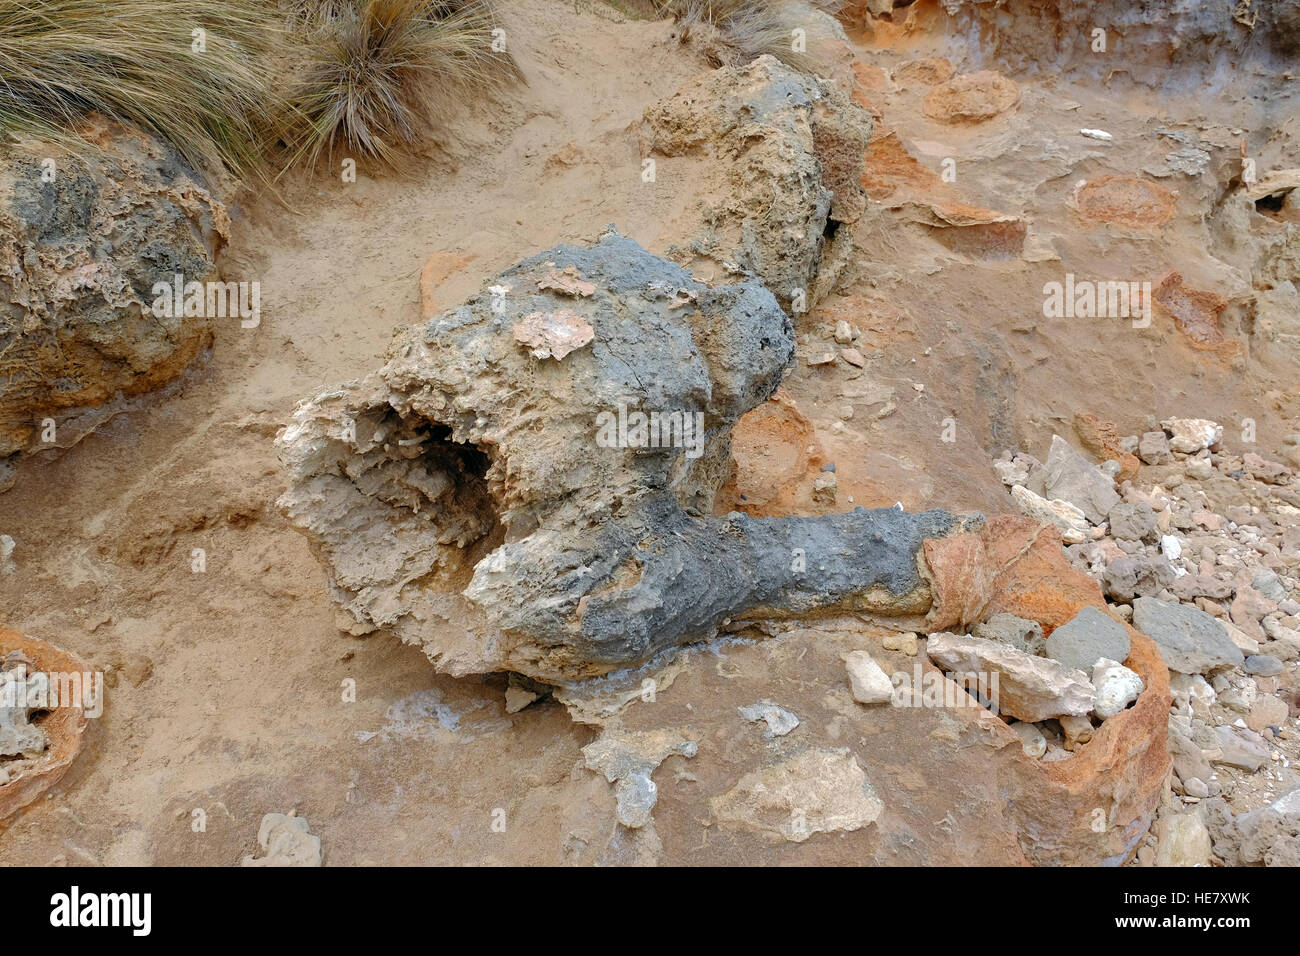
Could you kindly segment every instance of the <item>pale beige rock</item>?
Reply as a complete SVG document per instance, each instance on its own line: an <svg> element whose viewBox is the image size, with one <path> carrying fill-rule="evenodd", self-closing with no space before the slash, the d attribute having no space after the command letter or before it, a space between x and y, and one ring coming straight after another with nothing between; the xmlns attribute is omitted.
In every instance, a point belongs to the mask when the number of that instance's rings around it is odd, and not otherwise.
<svg viewBox="0 0 1300 956"><path fill-rule="evenodd" d="M851 691L855 700L868 705L886 703L892 699L893 687L889 677L866 651L859 650L849 653L846 657L846 665L850 681Z"/></svg>
<svg viewBox="0 0 1300 956"><path fill-rule="evenodd" d="M1021 485L1016 485L1011 488L1012 496L1022 514L1056 527L1061 532L1063 541L1070 544L1080 543L1086 540L1090 529L1087 518L1081 510L1068 502L1043 498Z"/></svg>
<svg viewBox="0 0 1300 956"><path fill-rule="evenodd" d="M269 813L264 816L259 827L258 843L265 852L262 857L244 856L239 864L243 867L319 867L322 863L321 840L309 832L309 825L306 818L278 813Z"/></svg>
<svg viewBox="0 0 1300 956"><path fill-rule="evenodd" d="M873 823L883 812L883 804L856 758L847 748L808 749L773 765L744 775L730 791L713 799L712 810L724 827L760 832L800 844L816 833L858 830Z"/></svg>
<svg viewBox="0 0 1300 956"><path fill-rule="evenodd" d="M929 636L927 652L933 662L947 672L988 675L990 687L994 676L998 679L993 699L999 712L1027 722L1033 722L1063 715L1086 716L1094 707L1095 690L1087 675L1047 658L1035 657L1000 643L973 637L943 632Z"/></svg>
<svg viewBox="0 0 1300 956"><path fill-rule="evenodd" d="M1058 718L1065 736L1065 749L1069 751L1075 751L1091 740L1094 730L1091 721L1086 717L1071 715L1063 715Z"/></svg>
<svg viewBox="0 0 1300 956"><path fill-rule="evenodd" d="M918 652L918 634L910 633L892 634L882 639L882 645L885 649L899 651L911 657L915 657Z"/></svg>
<svg viewBox="0 0 1300 956"><path fill-rule="evenodd" d="M1169 446L1173 451L1192 454L1218 444L1223 438L1223 427L1217 423L1206 419L1176 418L1163 421L1161 426L1170 434Z"/></svg>
<svg viewBox="0 0 1300 956"><path fill-rule="evenodd" d="M1262 732L1267 726L1282 726L1288 718L1289 711L1286 703L1277 697L1266 694L1255 701L1245 719L1248 727L1257 732Z"/></svg>
<svg viewBox="0 0 1300 956"><path fill-rule="evenodd" d="M1024 755L1033 759L1039 759L1045 755L1047 748L1046 739L1040 730L1032 723L1019 722L1011 726L1012 731L1020 738Z"/></svg>
<svg viewBox="0 0 1300 956"><path fill-rule="evenodd" d="M1212 852L1210 833L1196 812L1161 816L1157 828L1159 837L1155 865L1165 867L1185 867L1209 865Z"/></svg>

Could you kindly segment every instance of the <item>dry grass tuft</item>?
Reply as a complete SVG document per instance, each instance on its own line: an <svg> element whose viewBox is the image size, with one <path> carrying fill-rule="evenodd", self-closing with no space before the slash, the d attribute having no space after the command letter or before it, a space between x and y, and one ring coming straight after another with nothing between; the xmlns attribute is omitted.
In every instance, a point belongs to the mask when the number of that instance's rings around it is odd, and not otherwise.
<svg viewBox="0 0 1300 956"><path fill-rule="evenodd" d="M0 0L0 135L25 133L67 142L67 130L92 110L151 131L174 146L195 168L213 167L219 162L240 176L260 168L271 138L276 106L264 62L280 39L271 7L253 0ZM203 29L204 52L194 50L194 29Z"/></svg>
<svg viewBox="0 0 1300 956"><path fill-rule="evenodd" d="M392 163L400 150L418 145L430 123L448 114L454 104L520 77L509 53L492 51L494 16L489 0L316 0L325 9L307 10L303 19L309 24L305 64L293 99L305 122L288 137L295 160L304 157L313 165L324 152L342 144L354 152Z"/></svg>
<svg viewBox="0 0 1300 956"><path fill-rule="evenodd" d="M764 54L771 54L796 69L811 70L815 64L814 58L793 48L793 31L799 27L807 27L802 11L811 5L833 14L844 5L842 0L815 0L811 4L793 2L789 0L654 0L660 16L671 16L689 29L704 30L715 29L732 54L729 58L718 54L719 59L743 62Z"/></svg>

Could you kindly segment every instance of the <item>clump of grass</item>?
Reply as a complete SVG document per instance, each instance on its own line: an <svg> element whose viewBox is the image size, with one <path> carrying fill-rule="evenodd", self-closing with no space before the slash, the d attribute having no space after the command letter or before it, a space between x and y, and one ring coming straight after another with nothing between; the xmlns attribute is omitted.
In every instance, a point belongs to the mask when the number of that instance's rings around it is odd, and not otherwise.
<svg viewBox="0 0 1300 956"><path fill-rule="evenodd" d="M717 59L735 62L747 61L764 54L771 54L796 69L812 69L816 60L805 52L795 51L792 39L793 29L807 26L800 14L800 8L807 6L784 0L654 0L660 16L671 16L690 30L705 32L711 28L717 31L722 41L733 52L729 58L714 54ZM814 0L812 5L833 14L844 5L842 0Z"/></svg>
<svg viewBox="0 0 1300 956"><path fill-rule="evenodd" d="M0 0L0 135L24 133L68 142L67 130L91 111L149 130L175 147L194 168L210 168L219 163L240 176L261 168L277 109L266 63L279 38L272 7L255 0ZM195 30L202 30L203 52L195 51Z"/></svg>
<svg viewBox="0 0 1300 956"><path fill-rule="evenodd" d="M354 152L392 163L400 150L418 145L430 123L447 115L454 104L475 93L499 87L520 75L510 54L492 50L495 21L489 0L316 0L328 9L307 11L306 21L314 26L307 40L306 59L293 100L304 121L289 139L294 160L304 157L314 165L325 151L344 144Z"/></svg>

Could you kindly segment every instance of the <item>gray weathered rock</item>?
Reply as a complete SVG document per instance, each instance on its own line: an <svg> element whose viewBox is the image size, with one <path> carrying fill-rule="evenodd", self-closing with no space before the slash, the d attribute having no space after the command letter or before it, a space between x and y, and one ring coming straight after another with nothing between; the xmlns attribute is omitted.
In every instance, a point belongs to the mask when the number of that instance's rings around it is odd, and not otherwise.
<svg viewBox="0 0 1300 956"><path fill-rule="evenodd" d="M1112 480L1060 436L1054 435L1045 466L1044 482L1047 499L1065 500L1079 508L1094 525L1103 523L1111 509L1120 501Z"/></svg>
<svg viewBox="0 0 1300 956"><path fill-rule="evenodd" d="M1175 582L1176 575L1170 562L1162 555L1150 556L1134 555L1117 558L1108 565L1102 576L1102 584L1106 595L1116 601L1129 602L1139 596L1149 596L1157 594Z"/></svg>
<svg viewBox="0 0 1300 956"><path fill-rule="evenodd" d="M306 818L278 813L267 813L259 825L258 842L264 853L262 857L244 856L240 865L244 867L318 867L322 865L322 850L320 838L309 832L309 824Z"/></svg>
<svg viewBox="0 0 1300 956"><path fill-rule="evenodd" d="M986 621L975 624L972 628L973 635L984 639L1001 642L1033 656L1043 656L1045 643L1041 624L1006 613L998 613L993 615Z"/></svg>
<svg viewBox="0 0 1300 956"><path fill-rule="evenodd" d="M634 829L645 827L652 822L652 811L657 801L657 787L651 778L653 771L672 754L692 759L698 751L698 744L672 729L626 732L614 727L606 727L599 738L582 748L585 765L589 770L601 774L615 786L617 818L622 825Z"/></svg>
<svg viewBox="0 0 1300 956"><path fill-rule="evenodd" d="M1156 533L1156 512L1147 505L1140 502L1120 502L1111 508L1107 517L1110 532L1113 538L1137 541L1145 540Z"/></svg>
<svg viewBox="0 0 1300 956"><path fill-rule="evenodd" d="M1281 673L1283 669L1282 662L1275 656L1265 654L1261 655L1249 655L1244 658L1243 669L1249 675L1266 677L1275 676Z"/></svg>
<svg viewBox="0 0 1300 956"><path fill-rule="evenodd" d="M797 715L769 700L760 700L754 704L744 707L738 708L740 715L746 720L753 723L762 722L766 724L766 728L762 733L763 738L769 740L789 734L799 725L800 721Z"/></svg>
<svg viewBox="0 0 1300 956"><path fill-rule="evenodd" d="M1247 729L1224 725L1215 728L1214 733L1217 740L1219 751L1219 755L1211 758L1212 762L1233 766L1252 773L1258 771L1269 759L1269 747L1260 735Z"/></svg>
<svg viewBox="0 0 1300 956"><path fill-rule="evenodd" d="M1127 659L1130 648L1129 636L1123 625L1095 607L1089 605L1082 608L1073 619L1055 629L1046 640L1045 655L1071 668L1090 672L1100 657L1121 662Z"/></svg>
<svg viewBox="0 0 1300 956"><path fill-rule="evenodd" d="M1150 637L1157 645L1169 670L1187 674L1205 673L1216 667L1243 664L1243 653L1232 641L1221 624L1211 616L1190 605L1165 603L1154 598L1144 597L1134 601L1134 626Z"/></svg>
<svg viewBox="0 0 1300 956"><path fill-rule="evenodd" d="M808 308L824 293L852 247L851 229L828 228L833 224L857 222L867 204L859 182L872 129L871 115L830 83L796 71L769 55L742 67L726 67L710 72L645 112L641 131L648 153L668 156L707 155L718 201L704 210L690 252L738 267L761 278L784 305L790 305L798 290L804 290Z"/></svg>
<svg viewBox="0 0 1300 956"><path fill-rule="evenodd" d="M1168 439L1163 431L1144 432L1140 437L1137 454L1145 464L1152 465L1164 464L1174 461Z"/></svg>
<svg viewBox="0 0 1300 956"><path fill-rule="evenodd" d="M78 158L35 142L9 143L0 150L0 178L9 185L0 192L0 402L0 458L45 447L66 447L106 420L120 399L152 390L177 377L211 339L211 316L158 316L152 310L155 282L172 283L178 273L186 283L216 279L215 259L227 240L229 221L225 211L170 149L138 132L91 119L87 133L102 148ZM58 156L55 179L43 181L43 161ZM49 417L58 426L52 443L41 422Z"/></svg>

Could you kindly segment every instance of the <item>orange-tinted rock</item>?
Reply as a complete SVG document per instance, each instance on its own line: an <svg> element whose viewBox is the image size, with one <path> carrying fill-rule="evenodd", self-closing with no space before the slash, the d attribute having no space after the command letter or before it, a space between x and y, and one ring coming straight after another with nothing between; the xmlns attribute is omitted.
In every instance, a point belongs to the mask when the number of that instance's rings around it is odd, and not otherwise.
<svg viewBox="0 0 1300 956"><path fill-rule="evenodd" d="M653 706L630 705L616 717L624 732L649 733L669 729L700 743L688 777L674 772L672 757L654 775L659 791L652 821L661 841L660 862L727 864L752 860L759 852L773 865L831 863L851 858L863 864L946 865L1115 865L1129 858L1149 826L1170 766L1165 740L1169 701L1167 676L1154 644L1130 628L1132 648L1127 664L1141 675L1147 687L1134 706L1108 720L1066 760L1049 763L1027 757L1015 731L936 669L923 653L915 658L883 646L883 632L848 617L806 622L767 640L715 647L711 652L684 656L655 678L661 689ZM926 548L946 621L967 619L979 604L1059 626L1086 604L1104 606L1097 584L1067 564L1058 535L1022 517L994 517L982 532ZM805 838L770 832L773 827L718 826L717 798L789 765L789 753L829 749L855 762L880 802L880 812L866 825L834 833L812 832ZM893 706L864 707L853 700L843 660L852 651L867 651L900 691ZM796 732L775 745L736 719L736 710L768 698L800 717ZM806 790L814 804L806 808L809 820L831 817L839 808L834 788L819 787L816 773L791 771L787 783ZM919 682L943 691L943 701L926 702Z"/></svg>
<svg viewBox="0 0 1300 956"><path fill-rule="evenodd" d="M39 718L39 726L49 740L45 753L35 760L17 762L8 782L0 786L0 821L36 800L65 774L80 749L86 724L86 710L80 706L57 706ZM32 662L28 673L67 674L90 674L92 668L73 654L45 642L31 638L9 629L0 628L0 658L9 652L20 651Z"/></svg>
<svg viewBox="0 0 1300 956"><path fill-rule="evenodd" d="M1165 313L1171 316L1177 327L1195 348L1209 350L1232 349L1235 344L1227 341L1221 330L1219 318L1228 305L1228 300L1214 291L1194 289L1185 284L1179 272L1172 270L1162 277L1153 294L1154 303Z"/></svg>
<svg viewBox="0 0 1300 956"><path fill-rule="evenodd" d="M894 80L903 87L916 86L932 86L948 81L954 76L955 68L947 58L926 58L906 62L894 71Z"/></svg>
<svg viewBox="0 0 1300 956"><path fill-rule="evenodd" d="M437 293L439 285L475 259L475 255L463 256L443 251L435 253L428 259L421 272L420 286L422 305L422 314L425 319L432 318L453 303L441 301Z"/></svg>
<svg viewBox="0 0 1300 956"><path fill-rule="evenodd" d="M994 71L984 70L976 73L961 75L935 86L925 97L922 106L926 116L943 123L973 123L986 121L1016 106L1020 97L1019 88L1014 81Z"/></svg>
<svg viewBox="0 0 1300 956"><path fill-rule="evenodd" d="M731 479L719 493L717 511L724 513L733 509L755 516L773 516L790 514L798 510L801 502L806 503L812 484L826 460L815 434L814 426L784 389L778 389L772 398L740 418L732 432L732 454L738 465Z"/></svg>
<svg viewBox="0 0 1300 956"><path fill-rule="evenodd" d="M1017 255L1022 250L1026 233L1026 224L1019 218L963 202L957 191L933 170L922 165L906 148L898 135L891 132L874 138L869 143L860 183L866 194L888 208L906 211L913 220L935 228L936 238L954 251L981 257L991 255Z"/></svg>
<svg viewBox="0 0 1300 956"><path fill-rule="evenodd" d="M1111 175L1106 175L1088 181L1077 187L1073 196L1073 203L1080 216L1087 219L1134 227L1162 225L1174 217L1177 196L1174 192L1147 180Z"/></svg>
<svg viewBox="0 0 1300 956"><path fill-rule="evenodd" d="M1141 464L1137 457L1124 450L1120 444L1118 430L1112 422L1106 421L1091 413L1079 413L1074 416L1073 425L1081 445L1091 454L1100 460L1114 460L1120 464L1120 470L1115 479L1120 482L1134 478L1137 474Z"/></svg>
<svg viewBox="0 0 1300 956"><path fill-rule="evenodd" d="M1069 760L1045 763L1026 759L1017 769L1015 790L1007 796L1019 823L1022 843L1035 862L1043 865L1118 864L1129 858L1150 825L1162 795L1171 763L1165 746L1170 698L1167 668L1152 640L1126 623L1132 648L1125 664L1142 678L1146 687L1134 706L1103 722L1088 743ZM992 518L980 538L989 566L990 585L984 615L1004 612L1042 623L1045 635L1074 617L1085 604L1107 609L1097 582L1068 564L1057 531L1017 515ZM976 586L987 576L971 572L964 563L941 559L931 574L948 575L957 569L960 579ZM979 601L974 593L950 597L944 607L969 608ZM1018 747L1019 739L1000 720L993 730ZM933 552L946 558L960 553L960 544L945 543ZM927 541L927 561L932 550Z"/></svg>
<svg viewBox="0 0 1300 956"><path fill-rule="evenodd" d="M887 92L891 90L892 86L889 76L883 68L857 60L854 61L853 68L855 83L855 91L860 90L872 92Z"/></svg>

